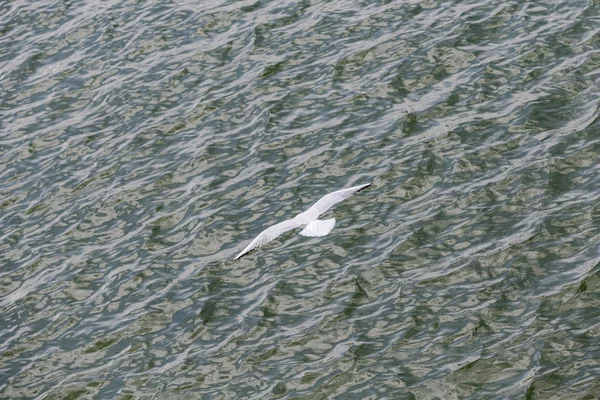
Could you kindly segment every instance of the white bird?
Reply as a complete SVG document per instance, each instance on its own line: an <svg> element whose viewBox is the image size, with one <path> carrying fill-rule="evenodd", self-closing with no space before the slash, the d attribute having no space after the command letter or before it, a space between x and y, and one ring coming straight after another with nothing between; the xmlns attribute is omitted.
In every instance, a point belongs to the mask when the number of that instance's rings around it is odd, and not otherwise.
<svg viewBox="0 0 600 400"><path fill-rule="evenodd" d="M327 235L333 228L335 224L335 218L324 220L318 220L319 215L324 213L334 205L350 197L355 193L366 188L372 184L370 183L333 192L324 196L305 212L299 214L295 217L277 224L266 229L262 232L243 250L235 257L235 261L240 258L252 250L265 244L271 241L282 234L296 228L305 228L299 233L304 236L315 237Z"/></svg>

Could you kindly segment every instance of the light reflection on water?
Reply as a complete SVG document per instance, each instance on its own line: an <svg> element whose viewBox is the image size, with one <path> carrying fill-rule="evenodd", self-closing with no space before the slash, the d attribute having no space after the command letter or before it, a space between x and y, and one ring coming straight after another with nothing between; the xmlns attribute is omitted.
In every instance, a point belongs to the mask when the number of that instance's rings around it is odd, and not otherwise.
<svg viewBox="0 0 600 400"><path fill-rule="evenodd" d="M256 398L590 398L598 395L599 276L598 145L598 8L596 2L388 2L299 2L141 3L9 3L0 6L0 286L0 398ZM286 235L237 262L231 259L265 227L304 210L329 190L372 181L374 187L335 207L336 228L324 239Z"/></svg>

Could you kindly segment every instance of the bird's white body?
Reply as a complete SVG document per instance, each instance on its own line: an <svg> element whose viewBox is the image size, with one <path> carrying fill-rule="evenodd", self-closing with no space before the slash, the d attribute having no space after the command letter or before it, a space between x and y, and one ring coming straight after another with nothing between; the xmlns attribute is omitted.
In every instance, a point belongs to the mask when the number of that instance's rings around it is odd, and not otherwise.
<svg viewBox="0 0 600 400"><path fill-rule="evenodd" d="M284 221L266 229L243 250L235 259L239 259L247 253L254 249L267 243L283 233L296 228L304 228L299 234L312 237L327 235L333 228L335 224L335 219L319 220L318 217L325 212L335 204L348 198L358 191L362 190L371 185L371 183L353 187L333 192L324 196L306 211L299 214L292 219Z"/></svg>
<svg viewBox="0 0 600 400"><path fill-rule="evenodd" d="M319 213L314 210L312 208L308 210L299 214L295 217L293 219L300 227L304 227L315 220L318 219Z"/></svg>

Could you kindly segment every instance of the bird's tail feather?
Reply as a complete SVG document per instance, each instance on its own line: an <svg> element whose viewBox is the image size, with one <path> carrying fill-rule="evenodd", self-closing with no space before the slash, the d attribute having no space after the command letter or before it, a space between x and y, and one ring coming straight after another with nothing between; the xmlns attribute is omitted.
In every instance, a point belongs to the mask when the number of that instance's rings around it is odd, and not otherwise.
<svg viewBox="0 0 600 400"><path fill-rule="evenodd" d="M300 235L312 237L318 237L327 235L333 228L336 222L335 218L325 220L320 220L318 219L311 222L300 232Z"/></svg>

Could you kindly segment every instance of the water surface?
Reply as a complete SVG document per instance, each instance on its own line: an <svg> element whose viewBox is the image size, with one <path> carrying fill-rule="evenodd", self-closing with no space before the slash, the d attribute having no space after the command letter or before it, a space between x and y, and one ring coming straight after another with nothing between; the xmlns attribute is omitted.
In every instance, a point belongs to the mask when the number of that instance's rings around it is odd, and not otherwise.
<svg viewBox="0 0 600 400"><path fill-rule="evenodd" d="M238 399L468 399L589 399L600 396L600 137L599 132L600 16L598 1L237 1L99 2L73 1L5 2L0 7L0 395L9 399ZM374 186L339 204L325 217L338 219L335 229L323 239L288 234L236 262L232 258L266 227L297 214L330 191L369 182Z"/></svg>

